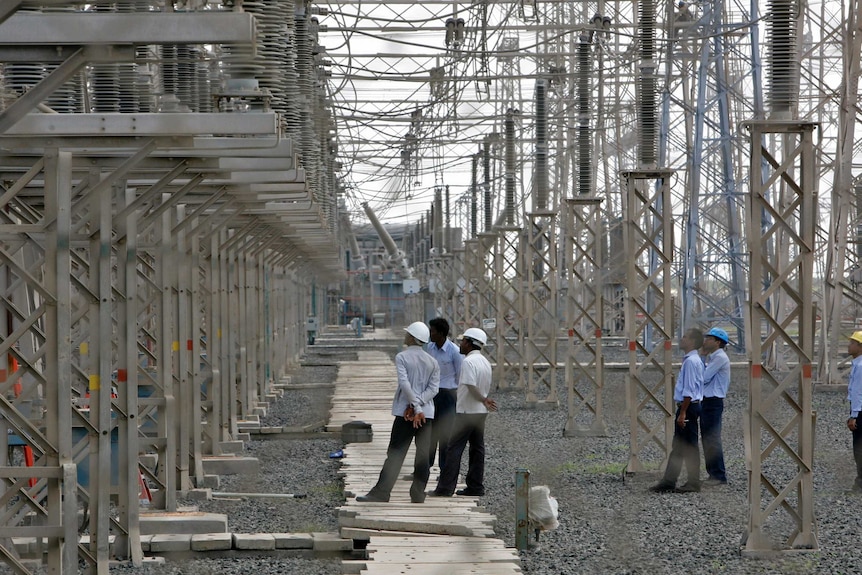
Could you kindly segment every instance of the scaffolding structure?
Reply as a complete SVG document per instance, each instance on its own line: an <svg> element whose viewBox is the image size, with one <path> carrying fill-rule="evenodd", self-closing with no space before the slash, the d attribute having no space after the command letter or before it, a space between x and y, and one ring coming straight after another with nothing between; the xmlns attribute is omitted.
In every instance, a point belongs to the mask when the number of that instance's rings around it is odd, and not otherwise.
<svg viewBox="0 0 862 575"><path fill-rule="evenodd" d="M755 554L775 545L764 526L779 505L793 522L778 547L817 548L810 494L813 439L810 388L846 380L842 338L860 324L862 199L858 120L862 1L728 0L684 4L639 2L365 1L314 5L306 0L196 2L17 0L0 4L0 301L6 320L0 323L0 410L8 432L0 436L33 451L35 465L27 468L3 454L1 498L8 504L0 539L2 560L28 572L8 542L11 535L44 535L49 570L70 573L81 560L106 574L109 557L141 561L138 524L140 482L151 486L153 508L176 510L178 493L206 483L206 458L234 453L243 419L252 415L305 345L308 320L325 322L328 297L350 284L376 315L375 290L384 271L402 279L413 269L422 288L403 303L410 317L443 315L459 334L466 327L488 327L497 386L523 390L530 405L567 408L566 435L601 435L602 371L610 338L626 338L632 442L628 470L641 471L670 448L673 342L689 327L723 327L750 363L751 514L744 551ZM389 250L399 261L348 243L365 201L383 219L422 220ZM778 447L800 466L792 478L769 474ZM765 413L780 395L797 416L776 422ZM77 511L88 509L90 545L78 545ZM345 273L345 251L366 266ZM427 193L437 194L426 220Z"/></svg>
<svg viewBox="0 0 862 575"><path fill-rule="evenodd" d="M858 96L861 3L727 0L678 4L641 0L635 2L426 3L413 9L400 2L349 4L357 19L351 30L388 34L396 43L403 31L415 45L410 55L350 52L350 80L390 85L386 103L372 98L345 100L353 114L339 119L351 129L346 147L395 146L411 102L424 101L421 132L426 145L411 150L423 162L410 193L421 189L423 171L454 193L451 225L476 237L476 147L502 132L504 144L490 158L491 194L477 200L506 215L483 233L495 236L493 286L484 283L475 239L448 248L464 261L464 274L451 274L453 322L463 328L495 315L495 382L502 388L521 388L531 405L555 404L558 382L567 394L567 435L583 435L594 424L598 429L603 343L624 337L630 366L629 405L632 440L629 472L654 467L668 453L672 430L671 384L676 340L690 327L721 327L731 335L730 349L786 376L801 360L794 345L778 345L773 337L752 342L754 318L745 303L752 296L755 233L743 223L761 218L761 233L774 223L769 206L746 207L744 200L769 182L769 167L752 165L753 150L740 121L786 120L817 123L815 212L811 292L810 356L818 367L809 380L820 385L840 383L847 377L841 337L858 327L860 271L856 238L859 226L858 135L854 129ZM789 300L773 277L771 304L782 330L800 330L803 324L784 309ZM603 199L589 224L572 218L572 200ZM787 136L767 130L760 134L762 149L776 155L787 146ZM783 236L762 248L783 263L793 249ZM767 545L760 532L747 543L748 548ZM347 54L331 54L335 68L346 65ZM329 32L346 33L347 27L333 26ZM372 117L378 134L366 131ZM800 529L809 529L802 509ZM594 241L594 255L583 250ZM366 178L359 168L351 177Z"/></svg>
<svg viewBox="0 0 862 575"><path fill-rule="evenodd" d="M243 447L239 422L258 414L284 373L304 349L306 318L323 316L321 286L344 276L331 162L325 129L327 113L312 52L302 47L283 60L269 41L285 38L287 14L297 43L309 48L316 42L313 21L292 2L273 3L277 22L257 4L175 12L145 0L107 3L8 2L0 10L0 169L2 173L2 327L0 354L11 369L0 372L3 447L20 446L33 457L25 465L2 448L2 497L4 508L0 556L19 573L30 573L30 558L19 555L10 537L33 536L37 555L52 573L77 573L80 561L94 573L108 573L110 560L143 561L139 525L142 502L154 510L177 511L179 495L207 483L207 459L232 455ZM86 531L90 543L78 543Z"/></svg>

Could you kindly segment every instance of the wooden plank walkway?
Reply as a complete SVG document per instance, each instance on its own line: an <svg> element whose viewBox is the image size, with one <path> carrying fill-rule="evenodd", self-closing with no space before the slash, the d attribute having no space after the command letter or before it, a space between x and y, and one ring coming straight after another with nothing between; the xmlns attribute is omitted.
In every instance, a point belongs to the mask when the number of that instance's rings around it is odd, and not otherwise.
<svg viewBox="0 0 862 575"><path fill-rule="evenodd" d="M338 431L345 422L360 420L372 425L373 441L369 443L351 443L345 446L341 469L348 503L338 509L341 537L368 541L368 559L343 561L344 573L387 575L406 573L413 575L504 575L521 573L519 556L515 549L505 547L501 540L493 538L495 517L481 509L476 498L464 497L438 498L428 497L424 504L411 504L409 497L410 480L398 479L389 503L357 503L354 497L368 492L377 479L385 458L393 417L390 413L396 382L395 366L386 353L359 350L358 361L341 363L334 391L327 430ZM411 447L401 472L402 477L412 472L415 447ZM432 489L440 470L435 466L432 470L428 490Z"/></svg>

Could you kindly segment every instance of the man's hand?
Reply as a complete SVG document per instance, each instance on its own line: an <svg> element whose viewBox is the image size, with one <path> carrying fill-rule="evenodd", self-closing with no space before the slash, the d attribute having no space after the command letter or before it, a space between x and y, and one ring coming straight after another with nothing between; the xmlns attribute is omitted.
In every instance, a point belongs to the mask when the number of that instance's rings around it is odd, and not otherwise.
<svg viewBox="0 0 862 575"><path fill-rule="evenodd" d="M490 397L486 397L483 401L483 403L487 409L491 412L496 412L498 408L496 402L492 399Z"/></svg>
<svg viewBox="0 0 862 575"><path fill-rule="evenodd" d="M851 431L855 431L857 428L857 419L855 418L849 418L847 422L847 426Z"/></svg>
<svg viewBox="0 0 862 575"><path fill-rule="evenodd" d="M685 420L686 413L681 411L676 421L677 426L683 429L686 425L686 418Z"/></svg>
<svg viewBox="0 0 862 575"><path fill-rule="evenodd" d="M412 406L408 406L405 410L405 411L403 416L406 421L413 421L415 416L414 408Z"/></svg>
<svg viewBox="0 0 862 575"><path fill-rule="evenodd" d="M420 412L421 413L415 413L412 418L413 426L416 429L421 428L424 423L426 422L426 418L424 413Z"/></svg>

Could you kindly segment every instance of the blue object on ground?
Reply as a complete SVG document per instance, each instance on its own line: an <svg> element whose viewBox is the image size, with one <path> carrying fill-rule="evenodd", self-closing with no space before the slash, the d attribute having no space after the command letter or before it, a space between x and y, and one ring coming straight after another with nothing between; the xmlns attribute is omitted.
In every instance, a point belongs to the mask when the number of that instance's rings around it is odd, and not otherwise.
<svg viewBox="0 0 862 575"><path fill-rule="evenodd" d="M343 450L339 450L332 452L329 454L329 458L335 459L340 458L344 456Z"/></svg>

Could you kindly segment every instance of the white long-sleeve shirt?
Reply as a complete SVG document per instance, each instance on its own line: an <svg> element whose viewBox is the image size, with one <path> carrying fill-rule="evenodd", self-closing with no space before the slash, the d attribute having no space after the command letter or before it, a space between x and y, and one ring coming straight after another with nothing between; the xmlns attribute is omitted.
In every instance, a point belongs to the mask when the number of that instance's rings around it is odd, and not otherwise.
<svg viewBox="0 0 862 575"><path fill-rule="evenodd" d="M433 399L439 391L440 371L437 360L427 353L419 346L408 346L405 350L397 354L395 360L398 383L393 402L392 415L397 416L403 416L408 406L412 405L416 413L423 413L427 419L434 419L434 406Z"/></svg>

